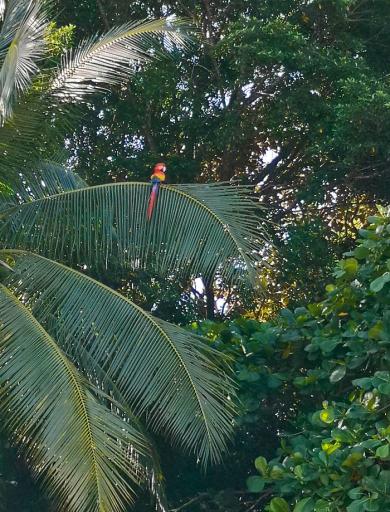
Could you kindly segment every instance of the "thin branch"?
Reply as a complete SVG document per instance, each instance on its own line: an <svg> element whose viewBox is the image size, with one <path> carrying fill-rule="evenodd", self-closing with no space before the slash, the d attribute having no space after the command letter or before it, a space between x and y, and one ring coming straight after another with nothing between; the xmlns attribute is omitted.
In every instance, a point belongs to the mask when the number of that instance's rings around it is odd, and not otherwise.
<svg viewBox="0 0 390 512"><path fill-rule="evenodd" d="M273 493L273 489L269 489L269 490L265 492L255 501L253 505L250 506L250 508L248 508L246 512L250 512L255 510L255 509L262 501Z"/></svg>
<svg viewBox="0 0 390 512"><path fill-rule="evenodd" d="M173 509L169 509L171 510L168 512L178 512L199 501L206 497L210 496L209 495L208 493L202 493L197 496L193 498L189 501L185 503L177 508Z"/></svg>

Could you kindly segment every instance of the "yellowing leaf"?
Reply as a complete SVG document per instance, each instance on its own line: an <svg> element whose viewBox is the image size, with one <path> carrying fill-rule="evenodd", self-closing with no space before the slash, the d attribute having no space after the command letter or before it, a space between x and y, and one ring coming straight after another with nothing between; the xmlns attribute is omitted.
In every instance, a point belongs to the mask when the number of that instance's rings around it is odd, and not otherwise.
<svg viewBox="0 0 390 512"><path fill-rule="evenodd" d="M320 413L320 419L325 423L329 424L333 423L334 419L334 412L332 408L324 410L323 409Z"/></svg>
<svg viewBox="0 0 390 512"><path fill-rule="evenodd" d="M292 345L290 342L284 349L282 353L282 359L286 359L293 353L292 349Z"/></svg>
<svg viewBox="0 0 390 512"><path fill-rule="evenodd" d="M323 442L321 445L322 450L328 455L329 455L337 450L342 445L338 442L330 442L332 443Z"/></svg>

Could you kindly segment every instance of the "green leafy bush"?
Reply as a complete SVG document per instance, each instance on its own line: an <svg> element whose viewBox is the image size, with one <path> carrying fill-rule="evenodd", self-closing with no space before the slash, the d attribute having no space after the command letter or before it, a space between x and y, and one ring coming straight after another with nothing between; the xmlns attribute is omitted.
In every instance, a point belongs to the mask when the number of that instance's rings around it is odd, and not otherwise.
<svg viewBox="0 0 390 512"><path fill-rule="evenodd" d="M213 324L206 322L195 327L209 336L220 350L230 355L237 376L242 409L240 435L249 433L252 446L257 445L259 456L255 461L256 473L247 478L248 491L264 496L257 509L272 512L370 512L390 510L390 356L390 209L378 208L378 215L368 217L368 226L360 231L357 247L338 263L334 273L335 282L326 286L326 296L323 301L292 310L284 309L275 321L263 323L250 319L240 318L229 324ZM279 447L269 455L277 436Z"/></svg>
<svg viewBox="0 0 390 512"><path fill-rule="evenodd" d="M378 208L380 214L368 218L369 226L361 231L357 247L338 264L335 273L335 283L326 287L327 295L324 301L282 315L291 323L278 337L277 344L282 348L285 344L296 376L283 384L288 388L295 387L298 399L298 413L290 427L291 434L283 437L277 456L268 462L261 456L254 461L259 476L252 476L248 483L253 486L255 477L257 489L271 485L275 496L266 509L270 511L319 512L371 512L390 509L390 424L388 415L390 404L390 229L389 210ZM297 351L302 359L300 367L293 363L298 360Z"/></svg>

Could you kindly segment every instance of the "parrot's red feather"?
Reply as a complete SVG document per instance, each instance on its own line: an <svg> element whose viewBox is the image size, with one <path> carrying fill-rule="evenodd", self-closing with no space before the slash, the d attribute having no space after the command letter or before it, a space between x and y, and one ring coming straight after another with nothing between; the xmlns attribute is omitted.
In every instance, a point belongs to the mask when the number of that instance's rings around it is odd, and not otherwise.
<svg viewBox="0 0 390 512"><path fill-rule="evenodd" d="M160 184L154 184L152 188L152 189L149 200L147 211L147 219L150 220L155 206L158 193L159 185Z"/></svg>

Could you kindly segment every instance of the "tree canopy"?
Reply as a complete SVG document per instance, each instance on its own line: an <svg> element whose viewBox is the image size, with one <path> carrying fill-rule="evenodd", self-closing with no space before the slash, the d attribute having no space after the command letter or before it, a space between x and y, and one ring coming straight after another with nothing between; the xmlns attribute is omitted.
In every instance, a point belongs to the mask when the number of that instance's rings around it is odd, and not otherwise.
<svg viewBox="0 0 390 512"><path fill-rule="evenodd" d="M122 87L100 101L91 103L88 114L68 142L72 163L91 184L130 179L147 180L151 164L162 158L168 163L168 178L174 183L238 179L256 185L259 196L269 209L269 217L276 222L275 243L279 250L272 292L280 297L279 308L286 294L295 303L316 298L317 292L301 274L300 263L294 255L297 251L307 253L306 268L325 282L333 263L348 247L375 200L388 200L389 183L388 168L389 141L387 136L389 94L387 52L390 37L388 1L335 0L329 1L283 0L256 2L245 0L207 2L131 2L85 0L76 4L68 0L60 18L63 23L76 23L75 38L82 38L92 26L109 27L125 17L170 14L190 18L199 30L199 42L173 59L164 59L152 65L127 86ZM320 259L311 256L311 248L320 239L324 241Z"/></svg>

